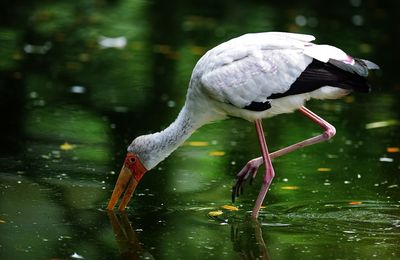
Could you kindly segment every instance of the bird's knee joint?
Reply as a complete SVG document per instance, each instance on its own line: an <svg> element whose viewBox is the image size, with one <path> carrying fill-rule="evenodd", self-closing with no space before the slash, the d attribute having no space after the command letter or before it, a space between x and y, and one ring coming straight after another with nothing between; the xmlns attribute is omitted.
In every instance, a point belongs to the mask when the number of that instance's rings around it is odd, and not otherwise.
<svg viewBox="0 0 400 260"><path fill-rule="evenodd" d="M330 125L329 126L324 133L324 137L327 139L331 139L336 133L336 130L334 126Z"/></svg>

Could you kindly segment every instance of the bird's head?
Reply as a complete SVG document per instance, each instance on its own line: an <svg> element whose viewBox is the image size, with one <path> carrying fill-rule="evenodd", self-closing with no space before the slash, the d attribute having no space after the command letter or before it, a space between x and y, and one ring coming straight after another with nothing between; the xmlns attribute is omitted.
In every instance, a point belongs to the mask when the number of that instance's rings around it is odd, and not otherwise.
<svg viewBox="0 0 400 260"><path fill-rule="evenodd" d="M112 195L107 207L108 210L112 210L118 202L119 198L123 195L120 204L118 208L121 211L125 210L125 206L126 207L143 175L149 170L154 167L151 158L149 149L149 145L145 136L140 136L134 140L128 148L128 151L126 156L118 178L113 191Z"/></svg>
<svg viewBox="0 0 400 260"><path fill-rule="evenodd" d="M158 141L157 134L152 134L148 135L140 136L134 140L128 148L128 152L125 158L123 165L116 183L110 200L106 209L112 210L115 206L122 195L124 193L118 208L121 211L123 211L131 198L138 184L145 173L156 166L161 161L165 158L167 154L163 153Z"/></svg>
<svg viewBox="0 0 400 260"><path fill-rule="evenodd" d="M118 208L121 211L125 210L125 208L132 196L139 182L145 173L148 171L143 164L138 156L134 153L128 152L126 156L122 167L113 191L112 195L107 207L108 210L112 210L114 208L122 194L124 193L120 204Z"/></svg>

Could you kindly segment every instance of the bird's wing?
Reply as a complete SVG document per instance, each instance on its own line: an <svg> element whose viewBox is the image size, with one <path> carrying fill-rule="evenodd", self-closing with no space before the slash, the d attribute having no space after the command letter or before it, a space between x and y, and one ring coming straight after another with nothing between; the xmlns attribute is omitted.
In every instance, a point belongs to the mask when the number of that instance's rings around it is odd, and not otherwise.
<svg viewBox="0 0 400 260"><path fill-rule="evenodd" d="M208 62L203 64L206 68L202 71L201 83L207 94L212 98L222 102L229 103L241 108L245 107L254 102L266 102L268 97L276 93L283 93L287 91L293 83L311 62L312 58L303 54L303 48L286 46L279 48L268 46L253 46L250 48L244 48L241 46L228 48L216 55L208 54Z"/></svg>
<svg viewBox="0 0 400 260"><path fill-rule="evenodd" d="M281 32L266 32L268 33L263 33L267 36L272 36L278 38L284 38L285 40L292 39L298 41L306 42L310 42L315 40L315 37L312 35L295 33Z"/></svg>
<svg viewBox="0 0 400 260"><path fill-rule="evenodd" d="M368 75L368 69L375 69L380 68L375 64L368 61L353 58L334 46L326 45L318 45L311 43L315 38L310 35L274 32L267 33L247 34L224 43L209 51L197 64L194 73L200 78L201 86L210 97L221 102L228 103L243 108L256 104L262 107L251 107L250 110L261 110L268 107L268 98L308 92L325 85L330 85L334 79L330 70L326 70L324 64L328 63L342 70L364 77ZM309 86L298 90L299 84L293 84L314 60L320 61L319 66L308 69L309 73L302 77L301 86ZM322 71L326 72L328 80L322 81L314 78L321 76Z"/></svg>
<svg viewBox="0 0 400 260"><path fill-rule="evenodd" d="M314 45L305 46L304 50L304 54L309 56L315 59L325 63L330 63L335 66L343 70L353 73L357 74L360 76L366 77L368 74L368 70L373 69L379 69L379 66L372 62L371 61L354 58L347 54L339 48L333 46L327 45Z"/></svg>

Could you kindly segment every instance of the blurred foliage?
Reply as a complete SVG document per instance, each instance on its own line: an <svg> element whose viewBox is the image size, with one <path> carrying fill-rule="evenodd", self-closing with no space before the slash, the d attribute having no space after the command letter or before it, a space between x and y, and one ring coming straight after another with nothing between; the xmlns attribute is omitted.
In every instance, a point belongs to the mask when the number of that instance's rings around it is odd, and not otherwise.
<svg viewBox="0 0 400 260"><path fill-rule="evenodd" d="M395 205L399 200L399 152L389 153L387 147L400 148L398 125L366 130L365 125L378 121L399 120L399 96L400 84L395 63L399 58L400 25L397 20L400 1L357 0L327 1L196 0L192 1L96 0L74 1L26 1L0 2L0 115L3 120L0 139L1 196L0 217L0 233L8 235L0 238L0 258L39 258L44 259L76 257L75 253L86 258L107 259L120 257L108 217L101 211L110 193L127 146L135 135L160 130L172 121L183 104L191 72L197 60L210 48L233 37L249 32L268 31L285 31L314 34L317 38L316 42L338 46L355 56L369 59L379 64L382 69L371 76L373 95L355 95L348 99L325 102L311 102L310 106L338 128L335 140L274 160L277 174L266 202L268 208L262 212L262 224L239 220L248 215L258 191L258 184L248 188L237 204L239 211L226 213L215 219L208 219L207 213L229 203L232 177L250 159L260 154L252 125L237 119L207 125L193 135L189 141L205 144L201 146L186 144L144 179L130 209L136 229L125 223L128 232L135 233L149 256L175 259L195 255L201 258L255 258L268 252L274 258L371 258L399 258L399 212ZM319 129L295 113L265 121L271 151L318 133ZM261 170L255 182L261 181Z"/></svg>
<svg viewBox="0 0 400 260"><path fill-rule="evenodd" d="M18 37L19 37L18 32L13 30L0 28L0 57L2 57L0 60L0 71L14 70L17 65L17 61L19 58L17 44L19 40Z"/></svg>

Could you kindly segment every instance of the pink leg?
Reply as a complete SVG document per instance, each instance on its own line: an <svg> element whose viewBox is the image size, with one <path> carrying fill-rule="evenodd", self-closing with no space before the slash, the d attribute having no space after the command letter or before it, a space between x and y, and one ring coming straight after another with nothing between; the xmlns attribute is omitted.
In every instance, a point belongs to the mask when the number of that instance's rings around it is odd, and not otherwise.
<svg viewBox="0 0 400 260"><path fill-rule="evenodd" d="M298 110L302 113L308 118L323 128L324 132L320 135L313 137L297 143L281 149L270 154L270 158L272 159L294 151L300 148L324 141L330 139L335 135L336 131L334 127L323 119L305 107L303 106ZM237 197L240 194L244 184L249 177L252 177L250 181L255 178L258 168L262 165L264 161L263 157L259 157L249 161L241 171L237 174L236 178L236 182L233 188L232 198L234 202L236 196Z"/></svg>
<svg viewBox="0 0 400 260"><path fill-rule="evenodd" d="M270 156L268 150L263 129L262 126L262 121L260 120L256 120L255 125L256 123L256 128L261 150L263 160L265 163L265 171L263 180L259 195L258 196L254 207L252 213L252 217L257 219L259 211L264 200L265 196L268 191L270 185L275 175Z"/></svg>
<svg viewBox="0 0 400 260"><path fill-rule="evenodd" d="M323 133L319 135L305 140L289 146L281 149L270 154L270 156L272 159L294 151L300 148L321 142L327 140L331 138L335 135L336 131L335 127L305 107L303 106L298 110L314 122L320 126L324 129ZM259 166L263 163L262 157L254 159L257 163L261 163Z"/></svg>

